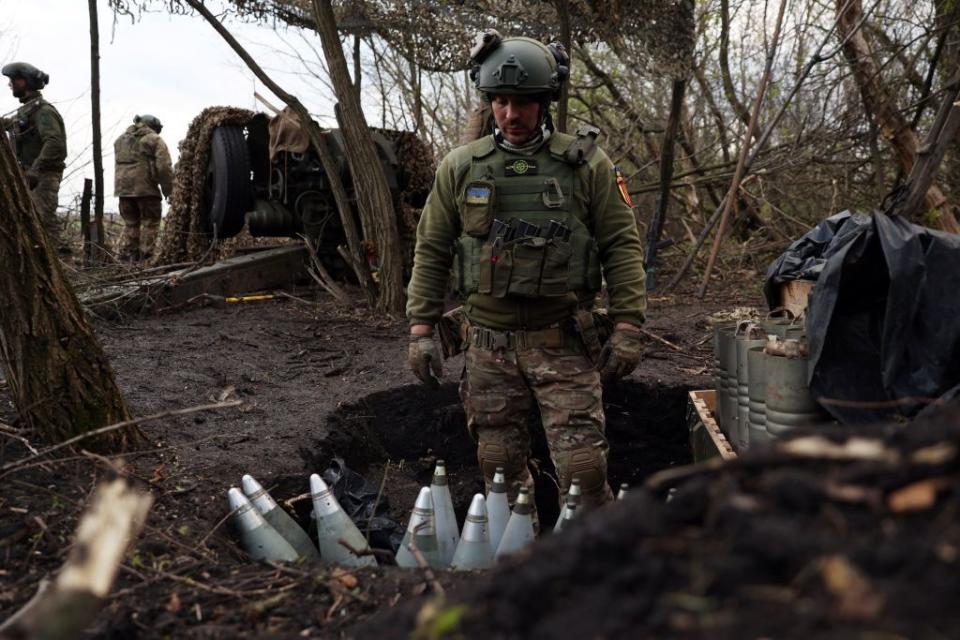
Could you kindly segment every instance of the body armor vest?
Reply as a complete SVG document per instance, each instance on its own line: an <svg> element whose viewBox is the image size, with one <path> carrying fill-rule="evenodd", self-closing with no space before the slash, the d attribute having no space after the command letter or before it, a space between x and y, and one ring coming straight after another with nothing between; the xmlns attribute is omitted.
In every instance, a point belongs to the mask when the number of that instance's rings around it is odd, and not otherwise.
<svg viewBox="0 0 960 640"><path fill-rule="evenodd" d="M575 159L564 153L581 140L555 133L549 144L532 156L511 154L496 147L491 136L473 143L473 154L458 196L462 232L456 243L452 287L465 297L475 293L497 297L546 297L563 296L571 292L595 292L601 288L601 272L598 248L587 221L589 214L585 209L578 172L585 169L589 155Z"/></svg>
<svg viewBox="0 0 960 640"><path fill-rule="evenodd" d="M12 132L15 145L15 153L23 168L29 169L40 155L44 143L37 129L36 117L42 108L49 107L59 123L59 128L63 131L63 122L59 113L47 102L41 97L36 97L18 109L14 128Z"/></svg>

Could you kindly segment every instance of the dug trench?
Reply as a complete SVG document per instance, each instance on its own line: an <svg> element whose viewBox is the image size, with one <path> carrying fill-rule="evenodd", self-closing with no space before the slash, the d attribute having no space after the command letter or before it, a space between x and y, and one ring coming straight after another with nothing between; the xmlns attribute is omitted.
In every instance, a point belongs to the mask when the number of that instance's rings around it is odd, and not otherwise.
<svg viewBox="0 0 960 640"><path fill-rule="evenodd" d="M330 468L336 458L342 459L348 468L364 476L374 486L381 484L389 518L405 523L421 486L429 485L437 459L446 462L457 519L462 523L473 494L485 492L476 457L476 445L468 434L456 384L444 384L436 390L413 384L378 392L341 406L328 417L324 436L300 452L306 464L305 473ZM610 446L608 476L614 490L623 483L635 486L656 471L692 462L684 420L688 388L679 386L664 387L629 381L608 386L604 395L606 432ZM528 426L534 435L529 466L534 479L537 509L542 525L552 525L560 513L556 475L537 413L532 411ZM303 484L305 476L272 480L280 491L297 491L288 482ZM309 523L309 505L303 500L297 512L303 523Z"/></svg>

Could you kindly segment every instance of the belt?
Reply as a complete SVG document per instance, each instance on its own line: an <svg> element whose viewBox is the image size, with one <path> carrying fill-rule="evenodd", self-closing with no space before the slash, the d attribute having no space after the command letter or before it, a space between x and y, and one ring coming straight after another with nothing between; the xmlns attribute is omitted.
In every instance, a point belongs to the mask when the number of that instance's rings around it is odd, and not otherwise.
<svg viewBox="0 0 960 640"><path fill-rule="evenodd" d="M565 337L565 330L558 324L543 329L529 330L501 331L478 326L468 326L466 337L468 344L474 347L486 350L519 350L535 348L559 348L564 345Z"/></svg>

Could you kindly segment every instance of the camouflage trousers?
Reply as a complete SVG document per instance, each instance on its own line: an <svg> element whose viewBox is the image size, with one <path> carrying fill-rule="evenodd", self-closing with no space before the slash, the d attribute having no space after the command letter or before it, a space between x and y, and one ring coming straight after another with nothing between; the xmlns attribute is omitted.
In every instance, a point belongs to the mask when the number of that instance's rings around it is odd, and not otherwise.
<svg viewBox="0 0 960 640"><path fill-rule="evenodd" d="M572 478L580 478L584 506L598 506L614 499L607 482L608 443L604 434L605 421L602 402L601 378L586 354L580 337L565 334L562 347L553 347L488 350L472 345L465 352L465 370L460 387L469 430L478 444L478 459L489 492L496 467L503 467L511 504L515 499L519 488L525 485L533 495L533 480L528 466L531 442L528 420L535 401L538 405L547 442L557 472L561 506L565 500Z"/></svg>
<svg viewBox="0 0 960 640"><path fill-rule="evenodd" d="M30 192L31 200L54 250L60 249L62 243L61 232L57 216L58 199L59 189L62 177L62 170L39 171L37 184Z"/></svg>
<svg viewBox="0 0 960 640"><path fill-rule="evenodd" d="M160 225L162 210L162 198L152 196L141 197L119 197L119 212L124 221L124 228L121 236L119 251L121 259L130 261L145 260L152 256Z"/></svg>

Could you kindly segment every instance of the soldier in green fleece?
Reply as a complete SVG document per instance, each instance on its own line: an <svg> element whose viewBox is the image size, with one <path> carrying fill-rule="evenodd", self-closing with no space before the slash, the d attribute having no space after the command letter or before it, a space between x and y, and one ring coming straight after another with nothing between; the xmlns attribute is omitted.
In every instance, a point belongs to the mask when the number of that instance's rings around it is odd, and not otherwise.
<svg viewBox="0 0 960 640"><path fill-rule="evenodd" d="M49 81L48 75L29 63L17 62L4 65L1 73L9 78L9 85L13 94L22 104L13 117L1 119L0 126L12 135L15 151L24 173L35 208L55 248L66 251L70 248L62 244L56 214L58 203L58 194L67 155L66 136L63 120L56 108L42 97L41 91Z"/></svg>
<svg viewBox="0 0 960 640"><path fill-rule="evenodd" d="M445 291L450 284L462 299L464 320L458 334L466 359L461 389L469 430L478 443L478 459L488 487L498 466L504 469L512 501L521 486L534 490L528 464L531 440L526 420L535 401L539 407L563 501L573 478L580 478L585 505L596 506L613 499L607 480L608 444L604 434L601 380L629 375L642 355L639 327L644 321L646 302L641 242L627 192L618 187L615 169L607 155L594 144L599 130L583 126L574 137L554 131L548 110L568 75L568 59L561 46L523 38L502 38L493 30L481 35L471 53L474 83L491 105L495 123L494 133L452 151L439 166L434 187L419 222L413 271L408 290L407 314L410 322L409 365L423 382L435 383L440 373L440 356L433 340L434 327L441 321ZM590 310L602 283L606 279L613 333L601 347Z"/></svg>

